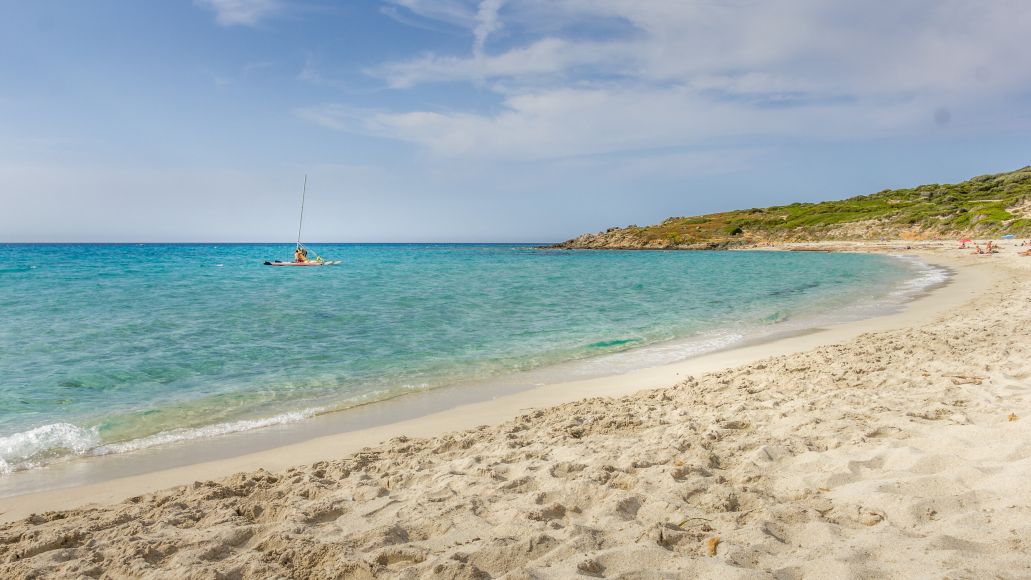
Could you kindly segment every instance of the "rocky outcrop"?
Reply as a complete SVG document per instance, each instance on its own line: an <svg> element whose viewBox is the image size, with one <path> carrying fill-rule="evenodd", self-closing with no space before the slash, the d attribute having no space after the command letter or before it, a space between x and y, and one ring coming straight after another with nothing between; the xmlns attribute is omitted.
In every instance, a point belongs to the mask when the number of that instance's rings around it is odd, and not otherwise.
<svg viewBox="0 0 1031 580"><path fill-rule="evenodd" d="M610 228L603 232L583 234L573 239L545 247L551 249L612 249L635 250L714 250L727 249L733 247L746 247L755 245L754 241L748 238L728 239L716 239L697 241L680 241L673 238L651 238L640 235L640 229L633 226L626 228Z"/></svg>

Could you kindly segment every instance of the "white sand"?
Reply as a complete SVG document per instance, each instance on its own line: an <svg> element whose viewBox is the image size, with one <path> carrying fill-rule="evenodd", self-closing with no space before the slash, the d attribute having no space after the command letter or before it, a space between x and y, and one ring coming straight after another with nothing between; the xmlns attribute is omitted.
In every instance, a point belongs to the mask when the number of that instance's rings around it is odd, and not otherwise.
<svg viewBox="0 0 1031 580"><path fill-rule="evenodd" d="M274 469L342 456L392 435L407 435L347 457L274 473L254 472L136 497L119 504L35 516L0 527L0 575L151 575L161 577L494 577L559 578L582 574L610 577L1031 577L1031 432L1031 344L1031 258L1018 258L1008 246L1000 256L971 256L951 250L938 251L963 264L958 282L897 315L612 378L547 387L395 425L318 440L225 461L0 501L6 519L97 501L112 501L166 486L263 466ZM673 387L612 398L579 399L586 395L616 396L682 379L696 375ZM440 432L504 420L523 412L507 423L439 436ZM749 361L758 362L701 376L696 373Z"/></svg>

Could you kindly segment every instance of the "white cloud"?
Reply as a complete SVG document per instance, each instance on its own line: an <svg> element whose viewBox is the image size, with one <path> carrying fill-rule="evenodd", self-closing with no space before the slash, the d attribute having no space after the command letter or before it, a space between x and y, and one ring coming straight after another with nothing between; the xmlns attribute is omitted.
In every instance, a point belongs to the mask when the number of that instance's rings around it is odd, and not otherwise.
<svg viewBox="0 0 1031 580"><path fill-rule="evenodd" d="M313 55L310 53L305 56L305 61L301 69L297 75L297 79L309 83L316 85L339 86L343 86L343 83L335 79L329 78L322 73L316 65Z"/></svg>
<svg viewBox="0 0 1031 580"><path fill-rule="evenodd" d="M299 115L326 126L407 141L443 156L489 156L521 159L603 154L652 148L694 146L712 139L801 138L860 138L940 130L933 120L948 109L951 131L1031 130L1006 117L1031 88L1031 52L1024 49L1026 30L1031 29L1031 5L1021 0L917 0L879 5L819 0L739 0L731 2L675 2L627 0L507 0L503 8L510 47L497 53L487 50L487 39L501 27L498 1L429 3L423 0L397 0L396 4L419 16L467 29L474 39L469 54L426 54L407 60L385 63L366 71L396 89L412 89L426 83L467 83L496 92L499 111L488 113L458 110L360 111L334 104L300 110ZM585 33L583 23L606 24L595 27L608 33Z"/></svg>
<svg viewBox="0 0 1031 580"><path fill-rule="evenodd" d="M277 64L273 61L259 61L245 64L234 74L225 74L208 71L207 73L211 78L214 84L218 88L224 88L232 85L262 70L273 68Z"/></svg>
<svg viewBox="0 0 1031 580"><path fill-rule="evenodd" d="M501 27L501 23L498 13L503 3L503 0L483 0L479 6L476 17L477 23L474 29L474 37L473 54L478 57L482 56L483 50L489 35L496 31Z"/></svg>
<svg viewBox="0 0 1031 580"><path fill-rule="evenodd" d="M568 42L555 38L547 38L494 56L480 56L476 58L450 57L427 55L413 60L387 64L367 71L371 75L384 78L392 88L409 88L428 82L457 81L509 78L524 79L559 73L576 64L590 65L606 54L615 59L620 57L619 52L605 45L600 45L575 51L569 50Z"/></svg>
<svg viewBox="0 0 1031 580"><path fill-rule="evenodd" d="M663 88L564 88L538 90L505 96L501 112L492 115L453 111L420 111L398 112L356 109L335 103L298 110L298 116L333 129L410 142L440 156L509 159L545 159L630 152L661 148L698 147L715 140L805 136L819 138L859 138L882 136L931 124L932 112L915 102L855 104L851 102L812 104L802 107L762 107L749 100L720 100L686 86Z"/></svg>
<svg viewBox="0 0 1031 580"><path fill-rule="evenodd" d="M195 3L215 12L216 22L223 26L255 26L262 20L280 11L282 7L278 0L195 0Z"/></svg>
<svg viewBox="0 0 1031 580"><path fill-rule="evenodd" d="M1020 76L1014 79L998 70L990 82L1027 81L1031 53L1022 50L1024 32L1031 23L1031 5L1015 0L982 3L965 0L914 0L871 9L866 5L805 0L670 3L621 0L555 0L545 14L533 0L510 0L508 13L529 40L519 47L489 57L485 64L475 50L467 56L425 56L372 69L392 84L479 79L483 75L518 79L525 72L518 67L490 66L508 59L539 61L524 70L563 70L575 79L579 65L589 64L622 74L630 63L636 79L643 82L687 82L699 75L790 79L804 89L827 88L843 82L850 88L901 90L954 88L985 81L983 71L1006 67ZM605 18L626 22L637 33L611 39L547 37L546 52L536 48L544 39L533 37L537 27L560 28L557 18L567 25L593 18ZM493 19L466 21L478 40ZM411 69L430 63L432 70L412 80Z"/></svg>
<svg viewBox="0 0 1031 580"><path fill-rule="evenodd" d="M421 18L470 29L475 28L477 21L475 12L467 3L460 0L387 0L392 4L405 9Z"/></svg>

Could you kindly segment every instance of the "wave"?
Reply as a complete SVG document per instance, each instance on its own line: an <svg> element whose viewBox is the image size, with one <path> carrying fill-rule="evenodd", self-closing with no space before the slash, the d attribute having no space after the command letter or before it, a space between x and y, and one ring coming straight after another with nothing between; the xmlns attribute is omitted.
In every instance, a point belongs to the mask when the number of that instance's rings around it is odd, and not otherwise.
<svg viewBox="0 0 1031 580"><path fill-rule="evenodd" d="M639 338L629 338L625 339L615 339L596 342L588 345L588 348L607 348L621 346L640 342L643 340Z"/></svg>
<svg viewBox="0 0 1031 580"><path fill-rule="evenodd" d="M96 428L83 428L67 423L55 423L45 425L0 438L0 474L8 474L14 471L37 467L63 455L81 455L96 447L101 442Z"/></svg>
<svg viewBox="0 0 1031 580"><path fill-rule="evenodd" d="M194 428L179 428L128 441L104 444L97 429L93 427L85 428L66 423L49 424L26 431L0 438L0 475L40 467L57 460L78 456L98 456L136 451L153 447L197 439L207 438L297 422L310 418L324 410L320 408L312 408L264 418L243 420Z"/></svg>
<svg viewBox="0 0 1031 580"><path fill-rule="evenodd" d="M16 266L0 264L0 274L7 273L16 273L27 272L37 268L34 266L26 266L20 265Z"/></svg>
<svg viewBox="0 0 1031 580"><path fill-rule="evenodd" d="M663 365L733 347L747 339L746 334L725 329L685 338L662 341L631 349L570 362L575 365L574 378L624 373L637 369Z"/></svg>
<svg viewBox="0 0 1031 580"><path fill-rule="evenodd" d="M947 282L950 276L950 271L946 268L929 264L913 256L891 254L891 257L905 262L917 272L916 276L904 282L893 292L893 296L909 298Z"/></svg>

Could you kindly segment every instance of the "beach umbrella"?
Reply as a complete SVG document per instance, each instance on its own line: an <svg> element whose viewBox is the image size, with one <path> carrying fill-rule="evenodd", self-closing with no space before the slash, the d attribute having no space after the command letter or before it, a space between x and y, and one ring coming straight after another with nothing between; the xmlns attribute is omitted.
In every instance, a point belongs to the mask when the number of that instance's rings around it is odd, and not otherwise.
<svg viewBox="0 0 1031 580"><path fill-rule="evenodd" d="M959 241L962 243L968 243L972 241L970 238L964 238Z"/></svg>

